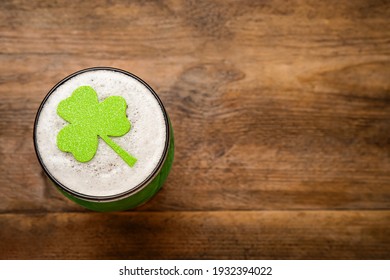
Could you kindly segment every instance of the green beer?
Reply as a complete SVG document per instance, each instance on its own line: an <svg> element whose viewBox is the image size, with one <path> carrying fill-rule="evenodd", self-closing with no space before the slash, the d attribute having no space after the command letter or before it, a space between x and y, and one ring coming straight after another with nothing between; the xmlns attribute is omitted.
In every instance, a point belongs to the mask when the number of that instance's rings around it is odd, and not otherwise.
<svg viewBox="0 0 390 280"><path fill-rule="evenodd" d="M150 86L134 75L123 70L106 67L96 67L79 71L67 77L54 86L43 100L36 117L34 128L34 143L37 156L46 174L58 189L67 197L82 206L95 211L118 211L134 208L147 201L157 193L165 181L171 168L174 155L174 141L172 127L165 109L160 99Z"/></svg>

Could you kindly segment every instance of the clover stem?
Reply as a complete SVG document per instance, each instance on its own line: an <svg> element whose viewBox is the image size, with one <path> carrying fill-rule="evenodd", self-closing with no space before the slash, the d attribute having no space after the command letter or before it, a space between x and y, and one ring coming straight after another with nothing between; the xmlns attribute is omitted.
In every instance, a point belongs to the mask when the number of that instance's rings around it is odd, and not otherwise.
<svg viewBox="0 0 390 280"><path fill-rule="evenodd" d="M120 156L130 167L133 167L137 160L136 158L129 154L117 144L107 136L105 135L98 135Z"/></svg>

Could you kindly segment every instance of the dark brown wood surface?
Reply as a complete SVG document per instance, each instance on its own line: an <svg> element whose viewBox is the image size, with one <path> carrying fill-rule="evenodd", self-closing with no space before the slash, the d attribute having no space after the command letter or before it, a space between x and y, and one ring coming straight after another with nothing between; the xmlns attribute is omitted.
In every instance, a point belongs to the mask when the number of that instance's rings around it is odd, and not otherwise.
<svg viewBox="0 0 390 280"><path fill-rule="evenodd" d="M306 259L390 259L390 2L376 0L276 1L30 1L4 0L0 5L0 259L9 259ZM174 165L165 187L152 201L132 211L108 214L92 213L65 199L47 181L36 159L32 141L33 120L40 103L50 88L67 75L81 69L95 66L110 66L125 69L143 78L159 93L171 118L175 132L176 151Z"/></svg>

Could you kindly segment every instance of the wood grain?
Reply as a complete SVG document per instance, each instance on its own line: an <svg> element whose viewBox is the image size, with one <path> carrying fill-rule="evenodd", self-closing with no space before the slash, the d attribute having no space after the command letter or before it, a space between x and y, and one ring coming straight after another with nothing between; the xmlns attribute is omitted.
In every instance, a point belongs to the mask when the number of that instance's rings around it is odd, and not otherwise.
<svg viewBox="0 0 390 280"><path fill-rule="evenodd" d="M388 211L286 211L196 212L166 212L103 214L77 213L61 214L4 214L0 216L0 227L8 229L0 232L0 238L3 242L1 253L11 259L54 259L59 258L82 259L251 259L322 259L326 258L343 259L367 259L387 258L389 254L390 215ZM30 243L31 239L36 243L33 247Z"/></svg>
<svg viewBox="0 0 390 280"><path fill-rule="evenodd" d="M390 1L370 0L327 0L207 1L162 0L158 1L44 1L6 0L0 2L0 222L0 249L0 258L174 258L389 258L388 215L390 207ZM143 78L158 92L171 118L175 132L176 153L173 169L163 190L150 202L131 213L108 215L90 213L62 197L48 182L37 161L32 144L32 132L35 115L41 101L53 85L72 72L92 66L110 66L125 69ZM48 238L48 247L40 234L53 229L58 238L66 238L73 219L82 230L70 239L77 243L93 231L82 226L91 226L99 231L111 223L108 217L114 217L115 229L107 240L97 237L82 247L67 251L64 244ZM120 228L127 218L139 228L151 245L143 253L131 244L119 249L128 240ZM299 227L284 231L282 225L291 218L299 221ZM163 232L165 237L151 241L157 233L148 232L148 228ZM226 231L226 245L222 239L212 244L222 230ZM183 229L169 219L178 219L187 226ZM161 228L166 219L171 226L168 231ZM190 230L190 223L198 224L201 230ZM99 244L105 249L96 253L92 248ZM281 232L287 242L278 244ZM311 227L318 215L319 227ZM229 227L240 224L242 232ZM179 233L186 235L193 243L180 237ZM351 230L347 223L358 223ZM181 243L175 243L170 231ZM38 251L36 244L43 244Z"/></svg>

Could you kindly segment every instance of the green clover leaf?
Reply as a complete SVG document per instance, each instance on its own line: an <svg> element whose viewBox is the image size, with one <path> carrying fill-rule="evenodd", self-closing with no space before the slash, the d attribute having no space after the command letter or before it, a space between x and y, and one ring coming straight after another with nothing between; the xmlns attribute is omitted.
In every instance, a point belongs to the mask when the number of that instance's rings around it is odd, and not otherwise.
<svg viewBox="0 0 390 280"><path fill-rule="evenodd" d="M97 94L93 88L89 86L81 86L72 92L72 96L61 101L57 108L57 114L66 121L70 123L61 130L57 136L57 146L62 152L71 152L77 161L84 162L88 162L95 156L98 146L98 137L101 137L131 168L136 163L137 159L130 155L112 140L109 136L117 137L122 136L129 132L131 127L130 121L126 118L126 111L127 105L125 99L119 96L111 96L99 103Z"/></svg>

